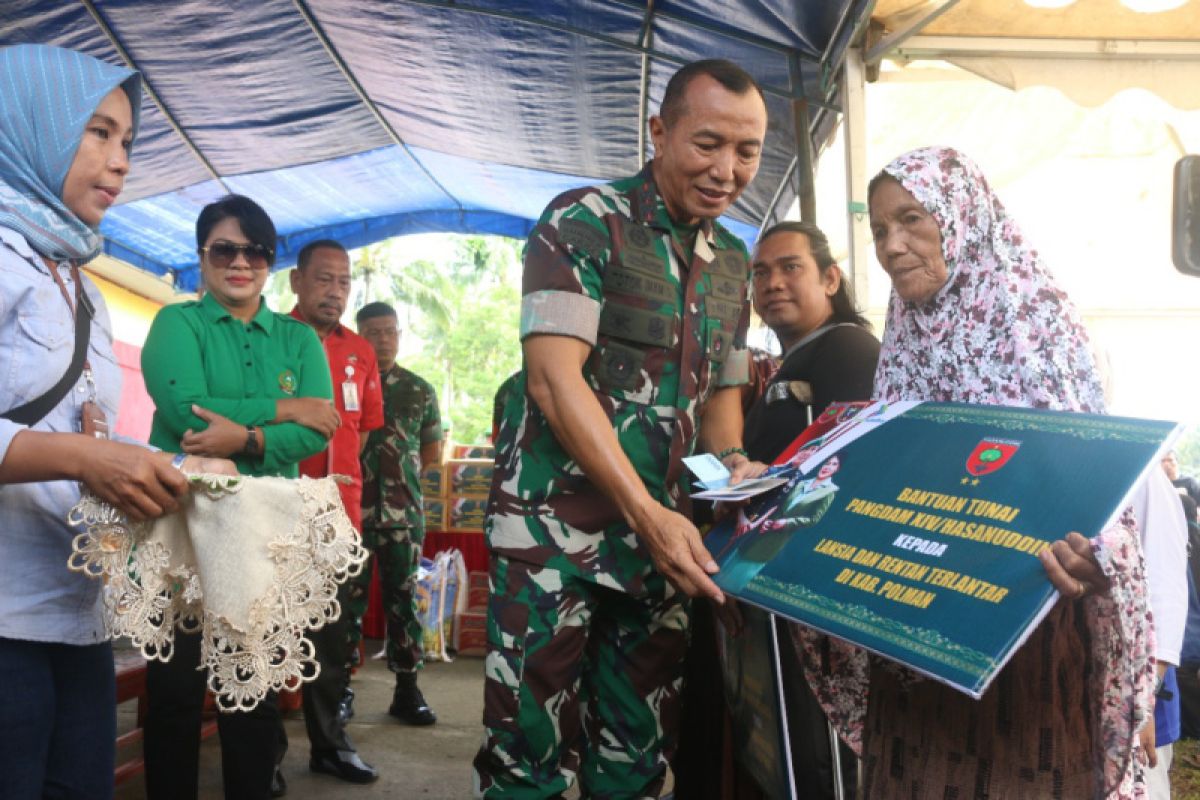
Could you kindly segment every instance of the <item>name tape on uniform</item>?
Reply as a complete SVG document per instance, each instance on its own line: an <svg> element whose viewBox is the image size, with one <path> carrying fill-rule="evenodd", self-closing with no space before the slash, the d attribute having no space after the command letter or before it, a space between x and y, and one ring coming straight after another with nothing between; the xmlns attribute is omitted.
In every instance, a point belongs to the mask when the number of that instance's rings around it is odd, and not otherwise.
<svg viewBox="0 0 1200 800"><path fill-rule="evenodd" d="M740 302L745 299L744 282L732 280L728 278L712 276L712 292L719 299Z"/></svg>
<svg viewBox="0 0 1200 800"><path fill-rule="evenodd" d="M610 264L606 270L604 281L605 290L614 291L652 300L673 303L678 293L668 281L652 277L616 264Z"/></svg>
<svg viewBox="0 0 1200 800"><path fill-rule="evenodd" d="M610 301L606 302L600 316L599 332L604 335L665 348L672 346L674 322L673 315L638 308Z"/></svg>
<svg viewBox="0 0 1200 800"><path fill-rule="evenodd" d="M656 255L638 251L624 250L621 254L621 264L625 267L645 275L653 279L661 279L665 277L665 260Z"/></svg>
<svg viewBox="0 0 1200 800"><path fill-rule="evenodd" d="M706 311L708 316L718 318L728 323L735 324L740 320L743 306L740 302L721 300L711 296L706 296L704 300Z"/></svg>

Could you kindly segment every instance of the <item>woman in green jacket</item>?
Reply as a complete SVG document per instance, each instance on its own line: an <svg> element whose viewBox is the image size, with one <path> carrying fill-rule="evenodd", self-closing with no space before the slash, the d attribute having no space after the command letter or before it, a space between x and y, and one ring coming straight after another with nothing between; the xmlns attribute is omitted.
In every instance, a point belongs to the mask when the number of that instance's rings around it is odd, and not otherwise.
<svg viewBox="0 0 1200 800"><path fill-rule="evenodd" d="M159 447L200 455L219 453L234 460L243 474L296 477L300 460L322 450L340 421L332 403L332 383L324 351L311 327L268 309L261 292L274 259L276 238L275 226L262 208L246 197L230 195L204 207L197 221L197 243L205 292L201 300L166 306L157 314L143 348L142 363L147 389L156 406L149 441ZM148 707L144 730L147 797L180 800L197 797L200 724L206 675L200 670L200 635L178 632L170 662L150 661L147 677ZM273 692L251 711L218 714L225 797L258 800L270 796L275 763L279 711Z"/></svg>

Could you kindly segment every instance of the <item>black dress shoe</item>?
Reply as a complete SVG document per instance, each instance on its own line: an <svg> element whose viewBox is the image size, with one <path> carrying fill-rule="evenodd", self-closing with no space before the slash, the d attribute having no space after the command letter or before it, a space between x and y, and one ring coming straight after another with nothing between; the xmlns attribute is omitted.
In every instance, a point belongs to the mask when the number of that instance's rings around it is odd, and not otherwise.
<svg viewBox="0 0 1200 800"><path fill-rule="evenodd" d="M374 782L378 777L378 771L362 760L354 750L338 750L336 751L313 752L310 758L310 771L330 775L351 783L364 784Z"/></svg>
<svg viewBox="0 0 1200 800"><path fill-rule="evenodd" d="M285 797L287 791L287 784L279 765L275 766L270 785L270 797L275 798Z"/></svg>
<svg viewBox="0 0 1200 800"><path fill-rule="evenodd" d="M433 725L437 720L436 714L431 710L416 684L416 673L397 673L393 699L388 711L389 715L415 726L424 726Z"/></svg>

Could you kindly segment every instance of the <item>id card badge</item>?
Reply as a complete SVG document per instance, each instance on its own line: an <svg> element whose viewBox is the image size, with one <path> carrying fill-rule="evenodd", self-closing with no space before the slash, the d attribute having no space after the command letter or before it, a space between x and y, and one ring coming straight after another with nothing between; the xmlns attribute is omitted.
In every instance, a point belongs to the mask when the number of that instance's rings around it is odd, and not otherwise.
<svg viewBox="0 0 1200 800"><path fill-rule="evenodd" d="M347 412L360 412L360 404L357 384L353 381L354 368L348 365L345 369L346 379L342 384L343 406Z"/></svg>
<svg viewBox="0 0 1200 800"><path fill-rule="evenodd" d="M108 439L110 434L109 427L106 415L98 403L91 401L85 401L81 407L80 426L80 431L87 436L102 439Z"/></svg>
<svg viewBox="0 0 1200 800"><path fill-rule="evenodd" d="M85 363L85 368L83 374L88 388L88 399L81 405L79 426L80 432L87 436L102 439L108 439L110 434L107 417L97 400L95 378L90 366Z"/></svg>
<svg viewBox="0 0 1200 800"><path fill-rule="evenodd" d="M358 389L357 385L352 381L348 380L342 384L343 405L345 410L349 412L360 412Z"/></svg>

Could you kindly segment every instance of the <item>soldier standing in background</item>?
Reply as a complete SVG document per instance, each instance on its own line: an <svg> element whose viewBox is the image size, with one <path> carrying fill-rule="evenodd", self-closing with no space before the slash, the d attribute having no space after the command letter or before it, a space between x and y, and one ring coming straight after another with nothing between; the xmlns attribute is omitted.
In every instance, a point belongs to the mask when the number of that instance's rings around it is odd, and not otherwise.
<svg viewBox="0 0 1200 800"><path fill-rule="evenodd" d="M363 484L362 508L364 545L373 553L379 568L386 621L388 667L397 677L389 714L411 725L433 725L437 719L417 686L417 673L423 666L422 628L417 614L415 588L425 529L420 480L422 469L440 462L443 434L435 390L427 381L396 363L399 346L398 316L390 305L378 302L365 305L355 316L359 332L374 348L380 371L384 404L384 426L371 433L362 456ZM354 649L361 637L361 622L367 603L371 570L369 564L353 581L350 609L356 622L351 632Z"/></svg>
<svg viewBox="0 0 1200 800"><path fill-rule="evenodd" d="M474 762L477 796L535 798L561 796L579 775L584 797L658 797L676 737L679 692L687 626L687 595L725 599L709 576L718 569L689 518L682 459L697 447L717 455L738 479L756 471L741 448L740 385L747 381L748 263L742 242L716 222L757 173L767 122L765 101L751 76L731 62L715 60L690 64L671 77L658 115L649 120L655 156L636 177L565 193L551 202L531 234L525 251L521 331L525 364L505 407L485 528L491 553L483 745Z"/></svg>

